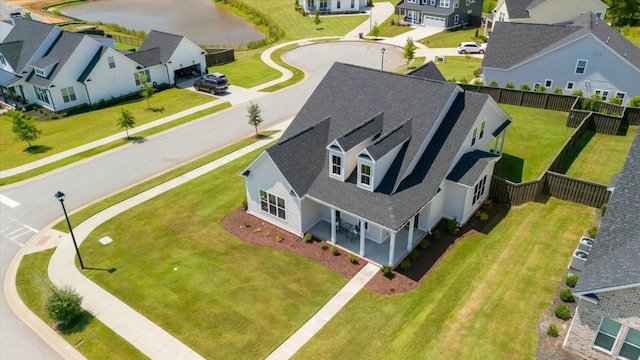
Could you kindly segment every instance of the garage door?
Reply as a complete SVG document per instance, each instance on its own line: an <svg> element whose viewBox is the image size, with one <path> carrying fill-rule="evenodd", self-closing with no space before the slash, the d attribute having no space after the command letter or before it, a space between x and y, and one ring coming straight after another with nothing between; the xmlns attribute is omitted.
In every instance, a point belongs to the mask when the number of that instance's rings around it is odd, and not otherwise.
<svg viewBox="0 0 640 360"><path fill-rule="evenodd" d="M436 27L440 28L444 28L445 26L445 18L440 17L436 17L425 15L424 14L423 21L423 25L426 26Z"/></svg>

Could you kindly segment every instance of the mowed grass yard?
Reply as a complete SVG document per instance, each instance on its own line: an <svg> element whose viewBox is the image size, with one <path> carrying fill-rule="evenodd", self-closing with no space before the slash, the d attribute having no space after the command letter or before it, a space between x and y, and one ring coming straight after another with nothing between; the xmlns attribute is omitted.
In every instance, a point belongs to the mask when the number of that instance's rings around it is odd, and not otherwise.
<svg viewBox="0 0 640 360"><path fill-rule="evenodd" d="M501 104L502 108L513 118L513 122L508 126L503 157L496 165L494 174L503 178L516 182L524 182L537 179L552 162L554 157L575 129L565 127L567 113L549 110Z"/></svg>
<svg viewBox="0 0 640 360"><path fill-rule="evenodd" d="M593 210L588 207L551 198L546 204L532 202L511 209L506 217L487 235L481 233L461 239L430 272L416 291L392 296L384 296L363 290L295 355L294 359L343 359L352 358L377 359L535 359L538 334L536 327L537 321L551 303L578 240L588 226L592 218Z"/></svg>
<svg viewBox="0 0 640 360"><path fill-rule="evenodd" d="M474 78L473 72L481 67L482 59L469 56L470 57L460 56L445 56L445 62L436 62L436 66L447 80L452 82L459 81L465 83L467 83ZM436 59L428 59L432 61Z"/></svg>
<svg viewBox="0 0 640 360"><path fill-rule="evenodd" d="M638 130L638 126L630 126L626 135L622 136L599 134L595 134L577 156L569 168L565 175L602 184L608 184L614 174L620 172L628 155L630 148Z"/></svg>
<svg viewBox="0 0 640 360"><path fill-rule="evenodd" d="M448 31L444 31L419 40L417 40L429 47L436 48L457 48L461 42L468 42L475 41L474 39L476 28L465 30ZM483 31L480 27L479 31L479 35L483 35Z"/></svg>
<svg viewBox="0 0 640 360"><path fill-rule="evenodd" d="M171 333L206 358L264 358L304 323L345 284L346 280L316 263L291 253L276 251L246 243L227 233L221 226L221 218L240 205L245 196L244 182L238 177L237 173L258 155L256 151L197 179L148 201L112 219L95 230L80 247L86 265L93 268L118 269L113 273L102 271L84 271L87 276ZM114 239L113 243L103 247L97 240L107 235Z"/></svg>
<svg viewBox="0 0 640 360"><path fill-rule="evenodd" d="M137 126L150 122L207 102L214 101L213 97L181 89L172 88L155 94L150 100L151 108L165 107L163 112L147 110L147 102L143 99L103 109L66 117L56 120L41 121L37 123L37 128L43 131L39 138L31 144L49 148L46 152L32 153L25 151L28 145L24 142L18 141L12 130L12 124L10 118L6 116L0 116L0 169L8 169L34 161L117 133L122 133L123 139L125 136L124 129L120 129L117 124L117 120L120 116L121 109L127 109L133 114Z"/></svg>

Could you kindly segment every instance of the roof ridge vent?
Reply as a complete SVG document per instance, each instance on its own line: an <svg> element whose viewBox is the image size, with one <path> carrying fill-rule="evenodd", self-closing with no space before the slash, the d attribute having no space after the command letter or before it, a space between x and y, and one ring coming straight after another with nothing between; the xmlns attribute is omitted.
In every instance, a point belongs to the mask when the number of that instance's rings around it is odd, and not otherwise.
<svg viewBox="0 0 640 360"><path fill-rule="evenodd" d="M608 35L607 38L606 42L608 45L610 37Z"/></svg>

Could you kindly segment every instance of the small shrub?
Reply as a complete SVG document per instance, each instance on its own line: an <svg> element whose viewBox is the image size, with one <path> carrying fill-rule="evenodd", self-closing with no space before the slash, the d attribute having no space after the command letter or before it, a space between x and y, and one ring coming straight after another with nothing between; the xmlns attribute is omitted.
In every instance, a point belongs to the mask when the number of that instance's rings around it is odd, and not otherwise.
<svg viewBox="0 0 640 360"><path fill-rule="evenodd" d="M475 38L477 39L479 35L479 28L476 28L475 32L474 37Z"/></svg>
<svg viewBox="0 0 640 360"><path fill-rule="evenodd" d="M488 37L484 35L479 35L478 38L479 39L484 43L487 43L488 39Z"/></svg>
<svg viewBox="0 0 640 360"><path fill-rule="evenodd" d="M581 90L575 90L572 94L573 96L577 96L582 97L583 95L583 91Z"/></svg>
<svg viewBox="0 0 640 360"><path fill-rule="evenodd" d="M473 73L474 76L477 77L482 73L482 69L480 68L478 68L474 70Z"/></svg>
<svg viewBox="0 0 640 360"><path fill-rule="evenodd" d="M457 235L459 232L460 224L455 218L447 221L447 232L452 235Z"/></svg>
<svg viewBox="0 0 640 360"><path fill-rule="evenodd" d="M640 107L640 96L635 96L631 98L628 104L629 107Z"/></svg>
<svg viewBox="0 0 640 360"><path fill-rule="evenodd" d="M390 25L393 26L395 25L395 20L392 18L390 22Z"/></svg>
<svg viewBox="0 0 640 360"><path fill-rule="evenodd" d="M496 80L492 80L488 85L490 87L498 87L498 84Z"/></svg>
<svg viewBox="0 0 640 360"><path fill-rule="evenodd" d="M622 99L616 96L609 99L609 102L616 105L622 105Z"/></svg>
<svg viewBox="0 0 640 360"><path fill-rule="evenodd" d="M313 240L311 233L306 233L303 238L303 241L306 243L311 243Z"/></svg>
<svg viewBox="0 0 640 360"><path fill-rule="evenodd" d="M243 209L246 211L248 210L248 203L246 199L245 198L242 202Z"/></svg>
<svg viewBox="0 0 640 360"><path fill-rule="evenodd" d="M514 89L515 87L513 82L512 81L508 81L505 85L505 88L510 89Z"/></svg>
<svg viewBox="0 0 640 360"><path fill-rule="evenodd" d="M554 311L556 317L563 320L567 320L571 317L569 308L565 305L562 304L557 306L556 307Z"/></svg>
<svg viewBox="0 0 640 360"><path fill-rule="evenodd" d="M603 204L601 208L601 215L604 216L606 212L608 205L609 204Z"/></svg>
<svg viewBox="0 0 640 360"><path fill-rule="evenodd" d="M484 206L489 207L493 206L492 205L492 201L491 199L487 197L483 202L482 202Z"/></svg>
<svg viewBox="0 0 640 360"><path fill-rule="evenodd" d="M62 117L67 117L68 113L64 111L62 111L58 114Z"/></svg>
<svg viewBox="0 0 640 360"><path fill-rule="evenodd" d="M460 80L460 83L464 84L468 84L469 81L466 79L467 78L463 76Z"/></svg>
<svg viewBox="0 0 640 360"><path fill-rule="evenodd" d="M69 286L66 286L60 289L55 289L52 294L48 297L45 307L47 315L61 328L66 328L81 316L82 316L84 311L81 306L82 298L78 293Z"/></svg>
<svg viewBox="0 0 640 360"><path fill-rule="evenodd" d="M387 276L391 275L393 270L391 266L389 265L383 265L381 269L381 272L386 276Z"/></svg>
<svg viewBox="0 0 640 360"><path fill-rule="evenodd" d="M322 250L326 250L330 247L329 246L326 241L322 240L324 241L321 241L320 246Z"/></svg>
<svg viewBox="0 0 640 360"><path fill-rule="evenodd" d="M248 228L252 226L247 222L245 222L244 225L245 228Z"/></svg>
<svg viewBox="0 0 640 360"><path fill-rule="evenodd" d="M454 83L456 82L456 78L454 77L451 78L446 81Z"/></svg>
<svg viewBox="0 0 640 360"><path fill-rule="evenodd" d="M561 87L557 87L555 88L554 88L552 92L555 94L563 94L563 89Z"/></svg>
<svg viewBox="0 0 640 360"><path fill-rule="evenodd" d="M575 300L571 290L567 289L565 289L560 291L559 295L562 301L567 302L574 302Z"/></svg>
<svg viewBox="0 0 640 360"><path fill-rule="evenodd" d="M331 247L331 251L332 255L337 256L341 253L340 252L338 248L334 246L335 247Z"/></svg>
<svg viewBox="0 0 640 360"><path fill-rule="evenodd" d="M414 249L410 252L409 257L412 260L416 260L419 256L420 254L418 250L416 249Z"/></svg>
<svg viewBox="0 0 640 360"><path fill-rule="evenodd" d="M485 221L489 219L489 215L485 212L480 210L475 213L475 217L476 217L482 221Z"/></svg>
<svg viewBox="0 0 640 360"><path fill-rule="evenodd" d="M590 227L587 231L588 236L592 238L595 238L598 232L598 229L600 229L596 226Z"/></svg>
<svg viewBox="0 0 640 360"><path fill-rule="evenodd" d="M554 324L550 324L546 332L547 334L548 335L554 337L558 337L559 335L557 326Z"/></svg>
<svg viewBox="0 0 640 360"><path fill-rule="evenodd" d="M428 238L426 238L422 240L421 241L419 244L419 247L423 249L425 249L429 247L430 242Z"/></svg>
<svg viewBox="0 0 640 360"><path fill-rule="evenodd" d="M401 262L400 267L403 270L407 270L411 267L411 263L409 259L406 259Z"/></svg>
<svg viewBox="0 0 640 360"><path fill-rule="evenodd" d="M278 242L282 242L283 240L283 238L279 235L276 236L276 241Z"/></svg>
<svg viewBox="0 0 640 360"><path fill-rule="evenodd" d="M528 83L524 83L520 85L519 89L523 91L530 91L531 89L529 84Z"/></svg>
<svg viewBox="0 0 640 360"><path fill-rule="evenodd" d="M542 93L546 93L547 90L545 86L539 85L541 86L538 86L535 90L535 92Z"/></svg>
<svg viewBox="0 0 640 360"><path fill-rule="evenodd" d="M440 232L437 230L433 230L430 237L432 240L437 241L441 236Z"/></svg>
<svg viewBox="0 0 640 360"><path fill-rule="evenodd" d="M579 276L573 275L571 275L566 278L566 285L572 288L574 288L576 285L579 279Z"/></svg>
<svg viewBox="0 0 640 360"><path fill-rule="evenodd" d="M482 79L478 78L474 80L474 85L483 85L483 83Z"/></svg>
<svg viewBox="0 0 640 360"><path fill-rule="evenodd" d="M349 259L352 264L358 264L359 261L358 260L357 256L356 256L353 254L349 254Z"/></svg>
<svg viewBox="0 0 640 360"><path fill-rule="evenodd" d="M59 115L54 113L55 114L51 114L50 116L50 120L56 120L60 118L60 116Z"/></svg>

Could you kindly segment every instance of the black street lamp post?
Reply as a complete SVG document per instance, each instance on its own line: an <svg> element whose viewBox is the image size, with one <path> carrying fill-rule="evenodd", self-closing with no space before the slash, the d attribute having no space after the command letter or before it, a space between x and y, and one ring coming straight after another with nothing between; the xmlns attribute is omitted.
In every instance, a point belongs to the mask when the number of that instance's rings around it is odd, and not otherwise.
<svg viewBox="0 0 640 360"><path fill-rule="evenodd" d="M383 48L381 50L382 59L381 64L381 70L385 70L383 69L384 67L384 54L386 50L387 49Z"/></svg>
<svg viewBox="0 0 640 360"><path fill-rule="evenodd" d="M65 194L60 191L58 191L55 195L56 198L60 201L70 232L76 252L82 269L84 269L85 268L76 242L70 222L65 208L64 203Z"/></svg>

